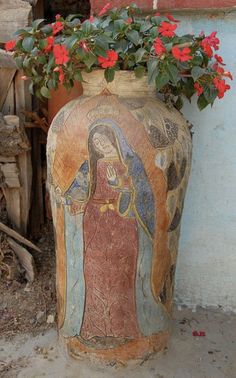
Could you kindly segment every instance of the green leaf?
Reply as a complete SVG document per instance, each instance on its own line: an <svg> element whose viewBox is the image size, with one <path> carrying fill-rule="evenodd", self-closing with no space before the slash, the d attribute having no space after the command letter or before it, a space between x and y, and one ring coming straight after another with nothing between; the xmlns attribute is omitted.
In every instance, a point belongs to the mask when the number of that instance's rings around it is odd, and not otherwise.
<svg viewBox="0 0 236 378"><path fill-rule="evenodd" d="M80 72L79 70L75 72L74 76L74 80L82 82L83 80L83 76L82 78L81 70Z"/></svg>
<svg viewBox="0 0 236 378"><path fill-rule="evenodd" d="M150 21L145 21L147 22L142 23L140 28L140 32L144 33L145 32L152 28L153 25L152 24Z"/></svg>
<svg viewBox="0 0 236 378"><path fill-rule="evenodd" d="M65 44L68 50L69 49L70 49L75 45L79 38L77 34L72 34L71 36L65 39Z"/></svg>
<svg viewBox="0 0 236 378"><path fill-rule="evenodd" d="M147 51L143 48L139 48L135 53L135 62L138 63L141 61L144 55Z"/></svg>
<svg viewBox="0 0 236 378"><path fill-rule="evenodd" d="M129 42L127 40L123 39L120 40L116 42L114 47L117 52L127 53L125 52L127 51L129 46Z"/></svg>
<svg viewBox="0 0 236 378"><path fill-rule="evenodd" d="M44 55L40 55L42 56L39 56L37 60L38 60L40 64L45 64L47 60L47 57Z"/></svg>
<svg viewBox="0 0 236 378"><path fill-rule="evenodd" d="M140 65L141 66L137 66L134 70L135 75L138 79L139 78L143 77L146 71L146 68L145 67Z"/></svg>
<svg viewBox="0 0 236 378"><path fill-rule="evenodd" d="M16 64L19 69L22 69L23 67L23 59L20 55L19 57L16 57L15 60Z"/></svg>
<svg viewBox="0 0 236 378"><path fill-rule="evenodd" d="M208 102L209 103L213 104L213 103L217 96L217 91L215 87L211 86L206 86L204 90L204 95L206 99Z"/></svg>
<svg viewBox="0 0 236 378"><path fill-rule="evenodd" d="M40 50L43 50L47 45L47 40L46 39L43 39L39 40L39 46Z"/></svg>
<svg viewBox="0 0 236 378"><path fill-rule="evenodd" d="M13 35L16 36L21 35L28 34L28 31L27 30L22 28L23 29L17 29L19 30L15 31Z"/></svg>
<svg viewBox="0 0 236 378"><path fill-rule="evenodd" d="M183 101L181 97L179 95L177 99L175 102L175 106L179 111L183 106Z"/></svg>
<svg viewBox="0 0 236 378"><path fill-rule="evenodd" d="M126 24L123 19L117 19L119 20L115 20L114 23L114 29L115 31L119 31L119 32L123 30L124 28L125 26L126 28Z"/></svg>
<svg viewBox="0 0 236 378"><path fill-rule="evenodd" d="M177 67L173 64L167 64L167 66L166 66L169 76L171 82L175 85L177 84L180 79L179 71L178 71Z"/></svg>
<svg viewBox="0 0 236 378"><path fill-rule="evenodd" d="M94 55L90 53L89 54L88 53L84 59L84 62L86 66L90 69L95 62L97 61L97 57Z"/></svg>
<svg viewBox="0 0 236 378"><path fill-rule="evenodd" d="M209 103L206 99L204 95L205 94L201 94L198 99L197 104L200 111L207 107Z"/></svg>
<svg viewBox="0 0 236 378"><path fill-rule="evenodd" d="M191 76L192 76L194 81L195 81L205 73L205 69L202 68L198 66L194 66L191 71Z"/></svg>
<svg viewBox="0 0 236 378"><path fill-rule="evenodd" d="M83 31L87 34L89 34L92 30L92 25L90 21L89 20L85 20L82 24L81 28L82 28Z"/></svg>
<svg viewBox="0 0 236 378"><path fill-rule="evenodd" d="M132 30L128 32L126 32L126 34L127 38L133 43L137 46L138 45L140 40L140 36L138 32L136 30Z"/></svg>
<svg viewBox="0 0 236 378"><path fill-rule="evenodd" d="M170 79L169 74L165 71L163 72L159 72L158 76L156 78L156 87L159 92L167 83L168 85L168 83Z"/></svg>
<svg viewBox="0 0 236 378"><path fill-rule="evenodd" d="M39 25L45 21L45 19L36 19L38 20L34 20L32 24L32 27L35 29L37 29Z"/></svg>
<svg viewBox="0 0 236 378"><path fill-rule="evenodd" d="M28 52L31 52L32 48L33 50L34 42L35 42L34 38L30 37L27 37L23 39L22 44L23 49Z"/></svg>
<svg viewBox="0 0 236 378"><path fill-rule="evenodd" d="M107 39L102 36L98 36L95 40L95 45L103 49L104 50L108 50L109 48L109 42L108 44Z"/></svg>
<svg viewBox="0 0 236 378"><path fill-rule="evenodd" d="M156 59L152 59L147 62L148 75L148 83L150 84L154 83L159 72L158 64L158 60Z"/></svg>
<svg viewBox="0 0 236 378"><path fill-rule="evenodd" d="M52 26L48 24L48 25L43 26L41 29L42 32L46 34L50 34L52 31Z"/></svg>
<svg viewBox="0 0 236 378"><path fill-rule="evenodd" d="M115 70L111 68L107 68L104 73L105 78L108 83L113 81L114 79L115 74Z"/></svg>
<svg viewBox="0 0 236 378"><path fill-rule="evenodd" d="M202 55L197 55L196 57L195 55L191 62L193 66L198 66L202 65L203 59Z"/></svg>
<svg viewBox="0 0 236 378"><path fill-rule="evenodd" d="M43 86L40 90L40 92L43 97L50 98L51 97L49 89L47 87Z"/></svg>
<svg viewBox="0 0 236 378"><path fill-rule="evenodd" d="M94 54L97 56L107 57L107 53L105 49L104 49L99 46L95 46L93 50Z"/></svg>

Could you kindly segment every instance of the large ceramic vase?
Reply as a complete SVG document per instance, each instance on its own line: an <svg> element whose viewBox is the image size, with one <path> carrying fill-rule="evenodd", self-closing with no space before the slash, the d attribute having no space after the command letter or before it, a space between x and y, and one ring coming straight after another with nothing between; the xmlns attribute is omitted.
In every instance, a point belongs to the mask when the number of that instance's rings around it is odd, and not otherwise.
<svg viewBox="0 0 236 378"><path fill-rule="evenodd" d="M48 138L48 183L50 190L56 241L57 269L58 321L60 334L65 340L70 354L75 357L88 356L110 361L126 361L130 359L144 358L154 351L159 351L165 347L169 337L173 288L182 210L190 168L191 154L191 137L187 123L177 110L169 108L156 97L155 90L148 87L146 78L136 79L132 72L119 71L112 83L107 84L102 70L84 74L83 95L62 108L52 122Z"/></svg>

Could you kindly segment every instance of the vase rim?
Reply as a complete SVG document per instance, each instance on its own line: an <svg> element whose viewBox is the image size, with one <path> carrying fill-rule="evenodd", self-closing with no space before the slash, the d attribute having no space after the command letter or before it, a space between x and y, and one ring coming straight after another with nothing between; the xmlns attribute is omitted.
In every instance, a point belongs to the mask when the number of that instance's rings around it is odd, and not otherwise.
<svg viewBox="0 0 236 378"><path fill-rule="evenodd" d="M82 74L84 81L82 82L83 90L84 95L90 96L97 95L105 91L108 91L112 94L124 97L152 97L156 95L156 90L154 86L148 85L147 74L140 78L136 78L134 71L126 70L120 70L115 72L115 76L113 81L108 83L107 82L104 76L104 69L98 69L88 73L84 71Z"/></svg>

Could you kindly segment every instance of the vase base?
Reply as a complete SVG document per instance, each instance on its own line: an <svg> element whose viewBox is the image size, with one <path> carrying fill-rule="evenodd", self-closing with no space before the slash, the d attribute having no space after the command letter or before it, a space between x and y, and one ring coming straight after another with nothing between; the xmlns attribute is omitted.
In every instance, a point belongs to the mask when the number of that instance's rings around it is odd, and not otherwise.
<svg viewBox="0 0 236 378"><path fill-rule="evenodd" d="M130 360L145 359L150 355L162 351L166 347L169 339L170 334L168 330L148 337L142 337L142 338L130 341L126 340L125 344L120 345L112 348L105 348L100 346L100 348L95 350L95 348L90 345L85 345L83 341L76 337L67 340L67 349L70 356L76 359L86 358L93 359L106 362L119 363L124 364Z"/></svg>

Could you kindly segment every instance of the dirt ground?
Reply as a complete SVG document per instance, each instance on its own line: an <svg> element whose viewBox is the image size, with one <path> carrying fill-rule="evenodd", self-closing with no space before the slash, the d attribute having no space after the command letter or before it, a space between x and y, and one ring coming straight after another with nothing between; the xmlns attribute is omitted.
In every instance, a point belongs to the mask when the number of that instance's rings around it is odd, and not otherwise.
<svg viewBox="0 0 236 378"><path fill-rule="evenodd" d="M31 251L34 258L37 271L37 275L35 281L29 285L24 277L24 273L18 275L17 279L9 280L3 275L0 279L0 335L6 339L12 338L19 334L31 333L33 336L44 330L46 330L54 326L56 315L55 272L55 258L52 226L50 222L42 231L42 236L36 243L42 251L42 253ZM0 239L3 240L3 234Z"/></svg>
<svg viewBox="0 0 236 378"><path fill-rule="evenodd" d="M36 280L31 284L27 284L22 273L16 280L10 281L1 276L0 284L0 378L39 378L43 377L58 378L236 378L236 314L226 314L221 311L199 309L195 314L190 309L174 309L173 332L168 348L163 352L157 355L153 355L146 359L132 362L126 366L116 365L104 365L86 360L72 360L67 354L57 335L56 326L55 264L55 259L52 226L49 222L37 244L41 249L43 253L33 252L38 273ZM203 331L205 336L193 336L194 331Z"/></svg>
<svg viewBox="0 0 236 378"><path fill-rule="evenodd" d="M125 366L118 366L104 365L86 360L73 360L68 357L63 346L59 341L55 328L48 330L35 336L20 333L10 340L0 339L0 378L40 378L44 377L55 378L236 378L236 314L232 315L210 310L200 309L195 313L188 309L177 310L174 312L173 331L168 348L157 356L153 355L148 359L136 361ZM193 330L205 332L205 336L197 337L192 335Z"/></svg>

